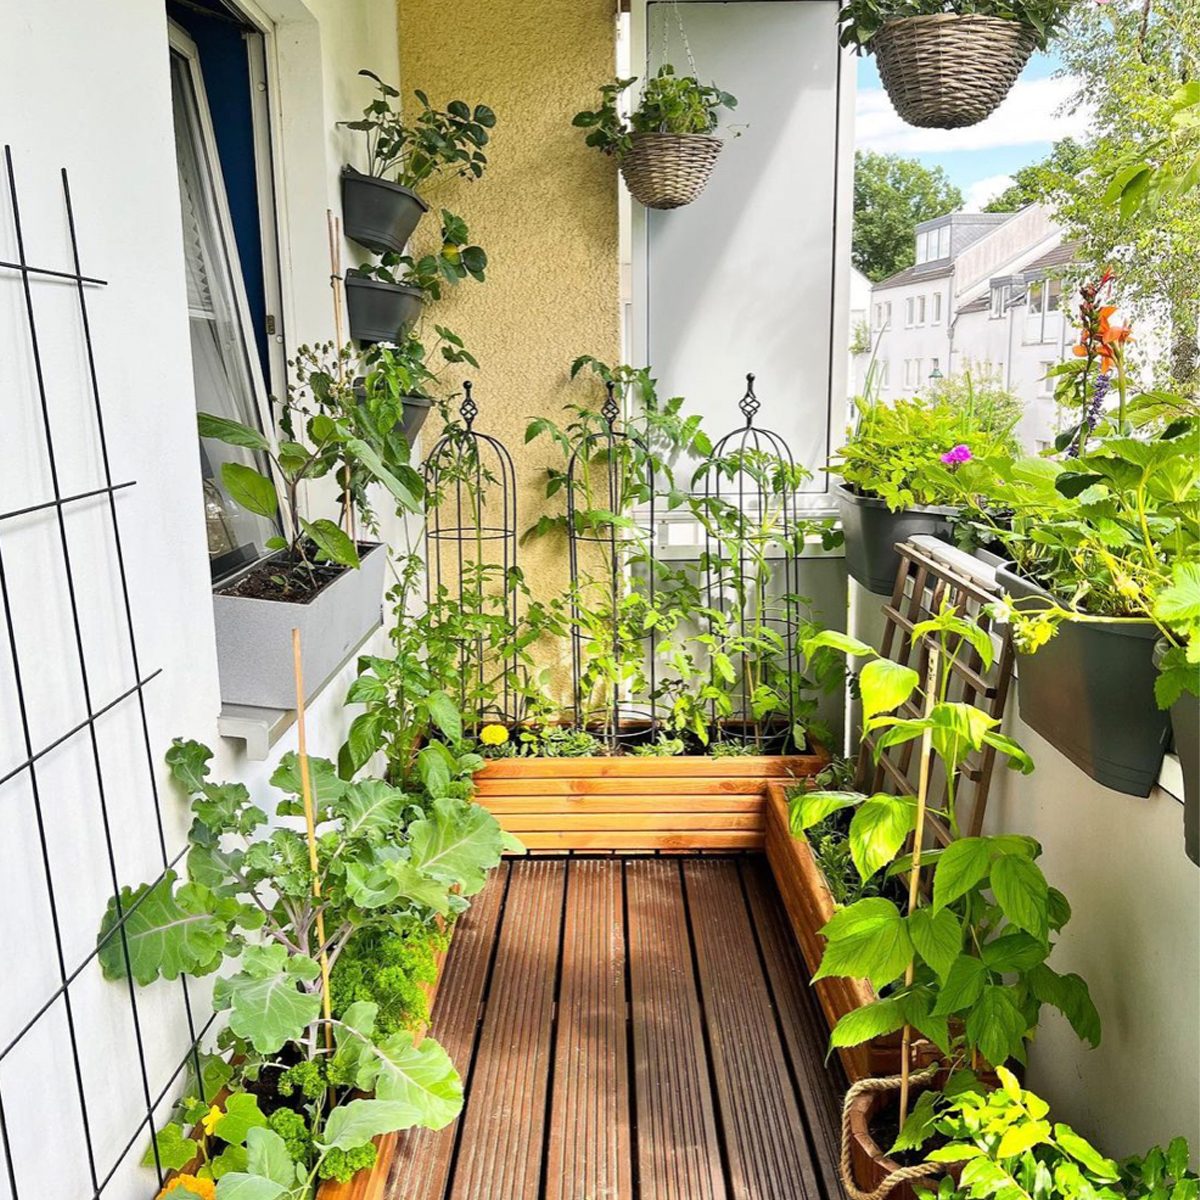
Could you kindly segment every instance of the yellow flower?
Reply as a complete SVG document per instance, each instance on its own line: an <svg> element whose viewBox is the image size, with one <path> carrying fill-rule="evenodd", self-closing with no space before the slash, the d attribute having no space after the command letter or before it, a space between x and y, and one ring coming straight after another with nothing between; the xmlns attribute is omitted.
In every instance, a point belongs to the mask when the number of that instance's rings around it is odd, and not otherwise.
<svg viewBox="0 0 1200 1200"><path fill-rule="evenodd" d="M179 1174L168 1181L158 1195L157 1200L161 1200L170 1193L178 1189L186 1189L204 1200L215 1200L216 1192L216 1184L211 1180L187 1174Z"/></svg>
<svg viewBox="0 0 1200 1200"><path fill-rule="evenodd" d="M202 1117L201 1121L205 1134L210 1137L214 1135L216 1126L223 1116L222 1111L218 1105L213 1105L207 1114Z"/></svg>
<svg viewBox="0 0 1200 1200"><path fill-rule="evenodd" d="M483 727L480 734L480 739L483 744L489 746L499 746L507 742L509 738L509 732L505 726L497 724L490 724Z"/></svg>

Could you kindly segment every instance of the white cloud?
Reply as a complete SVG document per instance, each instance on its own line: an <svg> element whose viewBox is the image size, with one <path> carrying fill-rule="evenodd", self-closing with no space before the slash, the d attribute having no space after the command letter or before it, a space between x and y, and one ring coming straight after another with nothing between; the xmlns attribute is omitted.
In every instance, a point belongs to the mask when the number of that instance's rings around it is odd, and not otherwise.
<svg viewBox="0 0 1200 1200"><path fill-rule="evenodd" d="M998 195L1014 182L1011 175L998 174L986 177L975 182L967 188L964 199L963 211L974 212L982 211L983 206Z"/></svg>
<svg viewBox="0 0 1200 1200"><path fill-rule="evenodd" d="M879 89L860 90L857 97L856 130L858 148L887 152L916 153L990 149L1056 140L1071 134L1078 137L1082 126L1088 123L1088 114L1060 115L1057 110L1076 92L1077 81L1071 77L1018 81L1006 99L990 117L975 126L952 130L924 129L906 125L895 112L883 91Z"/></svg>

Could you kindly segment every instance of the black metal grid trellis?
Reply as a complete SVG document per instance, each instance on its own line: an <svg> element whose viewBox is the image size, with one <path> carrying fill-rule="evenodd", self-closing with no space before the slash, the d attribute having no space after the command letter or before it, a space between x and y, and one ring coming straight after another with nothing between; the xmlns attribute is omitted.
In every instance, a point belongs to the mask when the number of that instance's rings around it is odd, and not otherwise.
<svg viewBox="0 0 1200 1200"><path fill-rule="evenodd" d="M460 410L461 424L452 425L432 449L423 466L429 506L425 535L427 602L432 608L451 606L446 621L467 629L458 649L459 708L472 720L517 720L517 650L494 651L493 640L514 644L519 612L517 503L515 466L509 451L499 439L473 428L479 410L468 380ZM487 631L490 618L498 616L512 633L494 640ZM473 687L478 695L494 693L495 699L476 712L467 702Z"/></svg>
<svg viewBox="0 0 1200 1200"><path fill-rule="evenodd" d="M5 146L5 169L17 258L0 262L0 271L18 275L26 320L30 360L52 498L0 513L0 594L23 752L22 759L0 772L0 787L27 780L46 890L57 984L0 1050L0 1139L11 1198L48 1195L45 1177L18 1180L9 1121L11 1097L4 1089L4 1064L41 1022L62 1010L73 1069L73 1104L79 1111L80 1146L55 1146L55 1160L80 1153L86 1160L93 1200L99 1200L133 1148L150 1138L156 1113L190 1065L201 1079L199 1045L213 1022L212 1016L198 1029L186 976L179 979L188 1043L186 1052L165 1083L156 1089L150 1077L136 985L129 969L128 922L152 889L184 858L186 847L171 854L166 839L146 709L145 687L161 673L143 668L137 646L117 497L135 482L113 480L88 304L88 291L106 286L106 281L82 272L71 190L66 168L61 169L62 197L72 260L69 272L30 263L27 253L11 147ZM86 717L43 744L34 745L25 666L41 648L24 644L12 602L4 539L14 522L46 515L46 535L63 570L73 635L72 654ZM86 736L98 816L117 920L81 960L69 966L64 945L64 898L56 888L50 852L56 821L44 802L40 772L45 758L80 735ZM72 987L114 938L119 939L125 964L129 1016L136 1048L142 1117L114 1157L102 1160L93 1130L94 1118L85 1083ZM36 283L73 284L86 363L86 381L103 486L64 495L51 416L52 407L34 298ZM162 867L157 880L132 903L122 903L115 848L121 822L134 814L114 812L102 759L98 726L102 719L128 703L136 706ZM96 697L89 671L83 619L87 582L81 588L67 525L67 511L97 500L106 507L132 683L112 698ZM155 1144L152 1154L160 1188L166 1175ZM44 1176L54 1175L61 1168L44 1159ZM99 925L102 913L84 915ZM71 429L87 434L78 422Z"/></svg>
<svg viewBox="0 0 1200 1200"><path fill-rule="evenodd" d="M804 534L797 510L796 467L791 449L781 435L754 422L762 406L754 391L755 374L746 374L746 390L738 405L745 422L717 441L701 470L703 477L704 549L701 563L706 610L710 611L709 632L717 636L734 630L736 681L728 691L734 704L732 714L719 720L714 701L710 715L719 737L771 751L782 751L797 722L795 689L800 671L798 648L798 540ZM786 711L762 717L755 712L755 672L769 663L786 681ZM770 630L781 644L771 653L765 643L758 630ZM713 687L723 685L713 672Z"/></svg>
<svg viewBox="0 0 1200 1200"><path fill-rule="evenodd" d="M637 567L643 567L648 609L654 609L657 567L653 554L656 531L656 480L650 453L642 438L616 426L621 411L615 397L615 384L608 382L602 412L603 428L582 438L569 457L566 482L567 532L571 586L571 630L573 717L576 727L601 733L610 750L616 751L624 740L657 734L660 723L656 700L658 635L654 626L637 630L638 618L624 610L628 590L638 586ZM608 680L609 696L603 708L593 708L591 696L584 695L590 647L599 647L601 654L619 664L625 644L633 637L643 644L648 679L644 697L628 693L623 681ZM600 593L583 594L592 563L582 561L588 546L601 558L605 578L599 581ZM607 607L599 613L609 628L602 634L585 632L585 609L598 601ZM632 488L644 502L645 523L641 526L625 516ZM587 517L588 513L607 512L606 518ZM588 504L579 508L581 490Z"/></svg>

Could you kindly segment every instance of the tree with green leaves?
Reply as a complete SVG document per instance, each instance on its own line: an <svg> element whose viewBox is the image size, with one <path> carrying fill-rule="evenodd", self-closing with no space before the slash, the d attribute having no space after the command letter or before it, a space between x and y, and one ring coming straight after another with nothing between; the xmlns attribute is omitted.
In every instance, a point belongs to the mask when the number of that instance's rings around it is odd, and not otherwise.
<svg viewBox="0 0 1200 1200"><path fill-rule="evenodd" d="M1056 45L1065 72L1080 81L1069 107L1077 114L1091 108L1094 133L1074 173L1062 179L1063 195L1055 210L1070 239L1078 242L1081 271L1097 279L1107 267L1113 269L1123 305L1136 311L1141 329L1161 329L1164 351L1145 365L1157 379L1180 391L1194 388L1200 361L1196 327L1200 316L1200 272L1196 268L1200 231L1200 189L1161 188L1154 204L1139 203L1149 185L1125 171L1147 159L1161 169L1163 155L1179 154L1181 172L1195 157L1194 142L1179 135L1180 90L1200 74L1200 0L1160 0L1152 5L1136 0L1117 0L1103 7L1079 5ZM1115 213L1105 202L1112 180L1121 202ZM1137 340L1143 357L1152 353L1154 339L1144 335Z"/></svg>
<svg viewBox="0 0 1200 1200"><path fill-rule="evenodd" d="M984 206L983 211L990 213L1014 212L1034 203L1050 203L1061 193L1066 182L1073 179L1087 162L1088 152L1084 145L1071 136L1054 143L1049 154L1040 160L1014 171L1011 184Z"/></svg>
<svg viewBox="0 0 1200 1200"><path fill-rule="evenodd" d="M917 160L873 151L857 151L855 158L853 262L872 282L878 282L912 265L915 260L914 232L917 224L959 209L963 203L962 192L952 185L940 167L928 168Z"/></svg>

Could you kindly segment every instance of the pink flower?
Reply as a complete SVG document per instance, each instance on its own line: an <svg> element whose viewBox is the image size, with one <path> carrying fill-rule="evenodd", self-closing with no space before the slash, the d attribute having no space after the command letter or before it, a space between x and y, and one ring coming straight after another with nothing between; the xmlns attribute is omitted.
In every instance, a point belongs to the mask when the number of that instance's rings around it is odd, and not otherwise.
<svg viewBox="0 0 1200 1200"><path fill-rule="evenodd" d="M972 459L972 454L968 446L964 444L959 444L939 456L943 463L951 467L955 467Z"/></svg>

